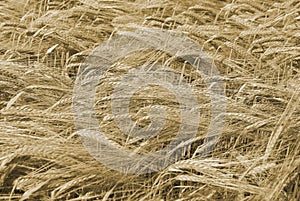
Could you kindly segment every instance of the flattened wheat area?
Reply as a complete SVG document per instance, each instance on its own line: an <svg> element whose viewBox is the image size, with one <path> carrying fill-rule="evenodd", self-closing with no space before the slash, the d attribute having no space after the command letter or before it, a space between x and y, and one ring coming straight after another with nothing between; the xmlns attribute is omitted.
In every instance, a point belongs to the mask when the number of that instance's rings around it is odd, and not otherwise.
<svg viewBox="0 0 300 201"><path fill-rule="evenodd" d="M138 0L0 0L0 201L11 201L220 201L300 201L300 0L294 0Z"/></svg>

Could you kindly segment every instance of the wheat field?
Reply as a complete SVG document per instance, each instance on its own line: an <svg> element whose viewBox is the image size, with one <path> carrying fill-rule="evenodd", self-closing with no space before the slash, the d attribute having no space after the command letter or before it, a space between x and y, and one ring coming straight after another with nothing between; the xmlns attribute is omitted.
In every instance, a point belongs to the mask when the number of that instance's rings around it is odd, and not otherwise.
<svg viewBox="0 0 300 201"><path fill-rule="evenodd" d="M300 200L300 25L300 0L261 1L247 0L92 0L0 0L0 171L0 200L98 200L109 201L128 200L155 201L242 200L295 201ZM150 50L130 53L110 66L97 89L97 101L95 108L99 124L107 134L107 138L130 151L141 153L153 152L168 144L178 131L180 122L179 105L172 93L158 87L141 90L132 97L130 104L131 119L141 126L149 124L148 111L154 105L165 105L169 118L159 136L144 142L131 140L118 128L111 116L110 100L116 80L120 80L123 74L145 63L156 63L165 66L186 79L195 92L201 112L198 132L182 156L174 163L158 171L140 175L123 173L110 169L92 157L83 145L75 125L72 104L76 76L84 61L96 47L106 42L111 36L123 31L133 31L140 28L177 31L197 42L203 51L210 55L221 76L225 86L226 110L224 116L224 128L212 152L204 158L199 158L199 151L205 143L204 137L211 120L210 98L202 77L195 74L192 66L164 51Z"/></svg>

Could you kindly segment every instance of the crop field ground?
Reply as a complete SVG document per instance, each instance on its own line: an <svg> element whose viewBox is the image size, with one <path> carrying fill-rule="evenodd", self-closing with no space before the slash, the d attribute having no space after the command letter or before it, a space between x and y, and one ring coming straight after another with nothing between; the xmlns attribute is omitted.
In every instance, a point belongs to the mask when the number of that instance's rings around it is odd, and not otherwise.
<svg viewBox="0 0 300 201"><path fill-rule="evenodd" d="M239 200L300 201L300 0L261 1L249 0L54 0L0 0L0 200L55 200L155 201ZM146 63L157 63L165 66L187 80L195 93L201 113L197 135L191 139L191 143L177 161L157 171L145 174L127 174L113 170L92 157L82 143L74 122L72 103L77 72L91 52L98 46L106 42L111 36L123 31L133 31L142 28L177 31L197 42L202 50L211 56L225 86L226 109L223 130L212 152L203 158L199 156L211 118L211 101L204 78L196 74L192 66L162 50L150 50L131 52L111 65L97 88L97 100L95 108L99 124L109 140L125 148L128 152L143 153L155 152L165 146L176 136L181 122L178 102L171 92L156 86L136 92L130 102L130 118L142 127L150 123L147 117L150 108L155 105L163 105L168 113L166 123L159 136L146 140L128 140L128 136L118 129L112 117L110 99L113 93L114 83L130 70ZM173 41L174 45L180 47L180 43Z"/></svg>

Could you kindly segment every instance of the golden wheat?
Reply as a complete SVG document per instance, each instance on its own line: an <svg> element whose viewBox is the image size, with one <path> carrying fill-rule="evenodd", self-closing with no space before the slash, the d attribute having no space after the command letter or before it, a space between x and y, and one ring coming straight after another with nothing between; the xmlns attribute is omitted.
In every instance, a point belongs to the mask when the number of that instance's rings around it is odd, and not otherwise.
<svg viewBox="0 0 300 201"><path fill-rule="evenodd" d="M257 2L253 0L170 1L166 0L145 1L119 0L47 0L43 1L29 0L7 0L0 2L0 119L0 200L161 200L300 200L299 168L300 162L300 107L299 98L300 78L299 20L300 0ZM126 73L143 65L161 65L190 84L199 104L200 116L198 133L195 137L182 143L177 148L186 147L175 163L157 172L140 175L123 174L108 168L93 158L84 147L74 124L72 106L74 84L78 70L92 51L119 31L130 31L145 27L177 31L195 40L204 51L211 55L221 76L211 78L201 77L193 67L169 52L149 50L131 52L113 63L107 70L97 86L95 113L107 140L118 147L134 153L152 153L168 145L178 132L180 124L180 105L172 93L157 86L141 89L131 97L128 117L142 128L152 122L148 112L164 106L167 118L164 127L158 136L149 139L127 136L116 124L111 105L113 89ZM227 106L224 116L224 129L213 151L204 159L200 154L209 144L205 144L205 138L212 116L210 109L212 105L207 84L224 81ZM85 82L94 81L97 75L90 75Z"/></svg>

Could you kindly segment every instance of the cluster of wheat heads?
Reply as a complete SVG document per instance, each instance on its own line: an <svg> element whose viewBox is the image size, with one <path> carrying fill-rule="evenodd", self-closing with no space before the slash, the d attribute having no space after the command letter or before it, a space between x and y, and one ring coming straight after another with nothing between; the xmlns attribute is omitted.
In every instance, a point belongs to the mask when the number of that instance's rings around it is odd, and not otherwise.
<svg viewBox="0 0 300 201"><path fill-rule="evenodd" d="M300 108L299 104L300 72L300 4L299 0L257 2L253 0L222 1L218 0L169 1L165 0L148 1L88 0L45 0L41 1L29 0L0 0L0 163L0 200L266 200L300 200L300 146ZM169 118L165 128L159 137L140 146L142 142L126 142L127 137L114 124L111 115L109 98L112 92L113 82L129 70L147 62L156 62L162 64L184 76L188 80L194 80L196 93L202 106L199 132L186 154L174 164L158 172L144 175L126 175L109 169L88 154L77 135L73 120L72 105L73 87L77 69L93 49L108 39L110 35L121 30L133 30L138 27L146 27L180 31L199 43L203 50L211 55L226 84L226 98L227 102L226 121L222 135L213 152L205 159L199 159L198 153L203 143L203 137L210 120L209 106L210 101L202 78L194 75L191 67L164 52L146 51L128 55L110 67L103 82L99 82L98 101L95 107L98 112L99 123L106 131L109 139L133 151L142 153L154 151L168 143L178 130L179 119L178 104L171 93L164 90L155 88L142 90L132 98L131 107L132 119L141 125L149 123L145 117L152 105L163 104L167 109Z"/></svg>

